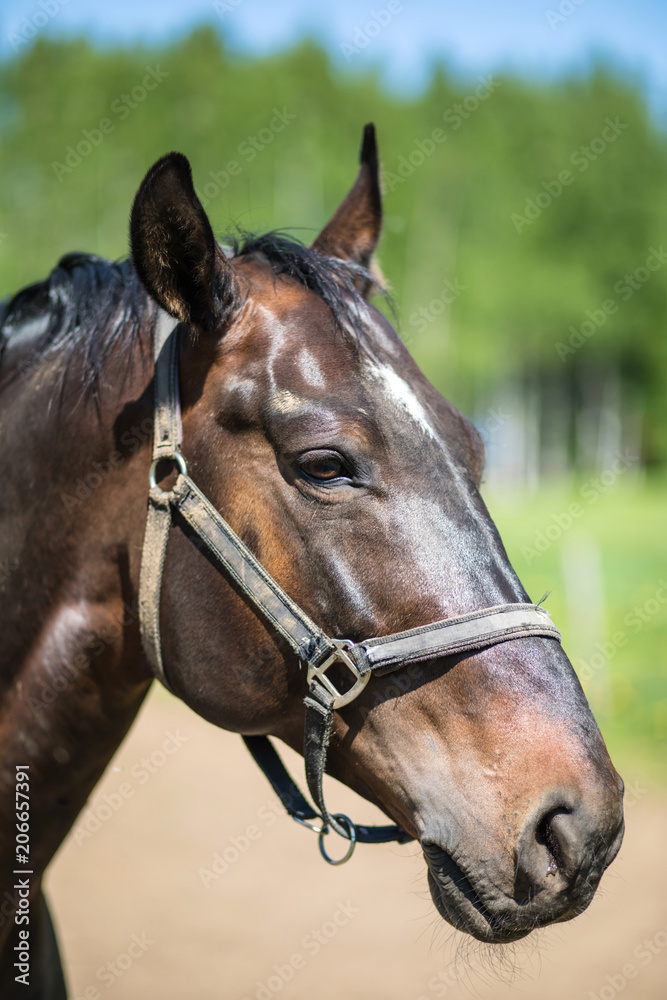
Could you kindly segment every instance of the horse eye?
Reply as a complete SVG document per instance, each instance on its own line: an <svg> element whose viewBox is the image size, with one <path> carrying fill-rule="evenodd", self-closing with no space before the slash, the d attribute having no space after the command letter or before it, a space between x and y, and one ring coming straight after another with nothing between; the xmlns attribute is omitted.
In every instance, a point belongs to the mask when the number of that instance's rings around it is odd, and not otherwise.
<svg viewBox="0 0 667 1000"><path fill-rule="evenodd" d="M307 477L313 480L326 482L339 478L344 472L344 466L341 460L334 457L327 456L322 458L312 458L301 464L301 468Z"/></svg>

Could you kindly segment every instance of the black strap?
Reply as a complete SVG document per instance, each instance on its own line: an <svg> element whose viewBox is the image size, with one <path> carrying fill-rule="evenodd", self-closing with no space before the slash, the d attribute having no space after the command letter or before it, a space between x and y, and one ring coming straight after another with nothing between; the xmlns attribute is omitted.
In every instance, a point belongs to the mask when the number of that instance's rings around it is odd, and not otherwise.
<svg viewBox="0 0 667 1000"><path fill-rule="evenodd" d="M260 735L242 736L245 743L255 761L264 773L289 815L301 821L306 821L318 819L319 815L308 802L292 779L277 751L268 737Z"/></svg>
<svg viewBox="0 0 667 1000"><path fill-rule="evenodd" d="M244 741L253 758L267 778L276 794L291 817L309 826L310 821L325 819L321 812L316 812L309 804L291 777L269 737L261 736L243 736ZM358 842L372 844L395 842L402 843L409 842L412 838L397 826L367 826L355 823L356 838ZM344 836L349 840L349 832L337 823L335 829L341 829ZM323 811L327 812L322 795ZM322 827L316 827L318 832Z"/></svg>
<svg viewBox="0 0 667 1000"><path fill-rule="evenodd" d="M315 803L326 826L335 830L339 835L349 839L350 833L346 826L328 811L323 795L323 778L326 768L326 761L333 720L333 697L319 684L315 681L310 687L308 695L305 699L304 754L307 783L312 798ZM355 824L358 841L367 843L408 842L413 838L396 825L366 827Z"/></svg>

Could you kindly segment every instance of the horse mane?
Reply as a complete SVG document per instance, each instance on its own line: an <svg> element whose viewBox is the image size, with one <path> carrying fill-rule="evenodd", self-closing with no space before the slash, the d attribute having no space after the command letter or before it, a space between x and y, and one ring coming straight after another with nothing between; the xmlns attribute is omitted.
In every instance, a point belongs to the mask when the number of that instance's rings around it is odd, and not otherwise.
<svg viewBox="0 0 667 1000"><path fill-rule="evenodd" d="M64 352L63 372L76 347L83 349L82 390L97 395L106 360L117 346L130 362L138 343L142 351L149 349L143 335L153 328L158 309L140 282L131 259L112 262L98 256L82 253L70 253L62 257L47 279L28 286L0 304L0 359L3 346L26 325L41 324L31 350L19 370L31 369L58 350ZM361 266L326 256L275 230L262 235L239 232L230 240L232 257L262 256L269 262L276 276L284 275L294 279L320 296L331 310L337 328L356 345L361 335L367 305L356 285L369 282L384 294L375 276Z"/></svg>
<svg viewBox="0 0 667 1000"><path fill-rule="evenodd" d="M0 318L0 331L6 345L28 325L35 328L32 346L17 370L18 375L35 368L44 360L61 350L64 354L61 372L66 372L68 362L77 348L83 348L82 389L97 394L105 362L116 345L121 345L129 361L145 327L147 315L152 316L157 310L141 284L131 261L112 262L98 256L82 253L70 253L61 258L48 277L21 290L5 303Z"/></svg>
<svg viewBox="0 0 667 1000"><path fill-rule="evenodd" d="M362 266L336 257L331 257L311 248L279 231L273 231L259 236L248 233L242 233L231 241L234 257L262 255L271 265L275 274L291 277L320 296L331 310L337 328L357 346L363 333L363 321L367 312L367 302L358 287L366 287L388 299L388 291L377 274Z"/></svg>

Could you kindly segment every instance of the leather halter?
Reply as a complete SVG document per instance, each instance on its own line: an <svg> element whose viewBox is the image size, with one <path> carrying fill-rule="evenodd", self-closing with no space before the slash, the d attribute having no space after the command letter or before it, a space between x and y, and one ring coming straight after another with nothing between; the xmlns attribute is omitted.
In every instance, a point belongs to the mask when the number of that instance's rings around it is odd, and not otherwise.
<svg viewBox="0 0 667 1000"><path fill-rule="evenodd" d="M267 736L244 736L248 748L293 818L318 832L321 852L327 861L336 865L349 858L356 842L408 841L412 838L397 826L367 827L355 824L342 814L331 814L325 805L322 784L334 713L357 697L372 677L398 670L408 663L485 648L512 639L537 635L560 640L560 634L543 608L528 603L499 605L386 636L367 639L357 643L326 635L273 579L190 478L180 449L182 437L178 376L178 322L160 309L155 327L154 354L155 421L149 497L139 585L139 618L144 651L156 676L171 691L162 656L159 609L164 562L174 511L178 512L238 588L292 648L307 669L308 694L305 698L304 758L307 783L317 811L310 806L292 780ZM351 842L345 857L335 861L325 852L323 837L331 828ZM179 473L171 490L163 491L157 484L157 466L164 461L174 463ZM354 681L348 691L340 692L326 673L333 664L344 664Z"/></svg>

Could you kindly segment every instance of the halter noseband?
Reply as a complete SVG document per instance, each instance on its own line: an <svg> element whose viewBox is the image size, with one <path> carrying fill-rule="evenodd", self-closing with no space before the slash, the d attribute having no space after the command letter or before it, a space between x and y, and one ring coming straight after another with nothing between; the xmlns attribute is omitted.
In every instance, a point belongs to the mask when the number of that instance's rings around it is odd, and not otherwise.
<svg viewBox="0 0 667 1000"><path fill-rule="evenodd" d="M383 675L413 662L480 649L514 638L541 636L560 640L560 634L543 608L530 604L505 604L440 621L409 630L356 643L326 635L285 592L259 562L188 475L186 463L180 451L182 437L178 377L178 322L160 309L155 327L155 421L149 497L139 584L139 618L144 651L156 676L171 691L164 667L160 635L159 608L165 552L175 509L188 524L201 542L248 599L289 644L307 668L308 693L305 699L304 755L307 784L318 811L313 809L295 785L267 736L243 736L246 744L292 818L318 832L321 854L330 863L338 865L350 857L357 841L370 843L405 842L412 838L398 826L367 827L356 824L342 814L331 814L325 804L322 785L334 711L356 699L373 675ZM337 861L329 857L324 846L324 836L331 828L350 842L346 855ZM176 464L179 473L171 490L163 491L157 484L157 466L165 460ZM335 664L343 664L352 675L352 687L340 693L326 672Z"/></svg>

